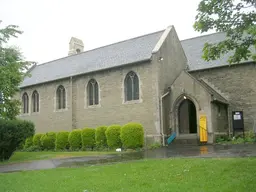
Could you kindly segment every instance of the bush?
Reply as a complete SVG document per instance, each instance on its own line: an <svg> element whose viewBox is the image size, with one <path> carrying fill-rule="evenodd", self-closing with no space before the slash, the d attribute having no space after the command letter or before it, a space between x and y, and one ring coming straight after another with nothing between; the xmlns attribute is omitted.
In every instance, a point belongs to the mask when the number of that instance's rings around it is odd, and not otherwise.
<svg viewBox="0 0 256 192"><path fill-rule="evenodd" d="M162 147L161 143L157 142L155 142L149 146L149 149L157 149Z"/></svg>
<svg viewBox="0 0 256 192"><path fill-rule="evenodd" d="M28 137L25 141L24 149L28 148L32 146L33 146L33 137Z"/></svg>
<svg viewBox="0 0 256 192"><path fill-rule="evenodd" d="M141 124L137 123L128 123L121 128L121 132L120 137L124 148L134 149L138 148L143 147L144 143L144 132L143 127Z"/></svg>
<svg viewBox="0 0 256 192"><path fill-rule="evenodd" d="M223 143L228 142L232 140L228 135L217 135L216 138L216 143Z"/></svg>
<svg viewBox="0 0 256 192"><path fill-rule="evenodd" d="M24 152L36 152L41 151L42 148L38 146L31 146L27 148L22 150Z"/></svg>
<svg viewBox="0 0 256 192"><path fill-rule="evenodd" d="M81 133L81 129L77 129L73 130L73 131L69 133L68 139L71 151L72 150L79 150L81 148L82 144Z"/></svg>
<svg viewBox="0 0 256 192"><path fill-rule="evenodd" d="M42 138L43 134L36 134L35 136L34 134L33 141L33 145L39 147L41 147L41 136Z"/></svg>
<svg viewBox="0 0 256 192"><path fill-rule="evenodd" d="M23 120L8 120L0 119L0 161L7 160L10 158L13 153L21 144L25 142L26 138L32 137L34 135L35 131L34 125L32 122Z"/></svg>
<svg viewBox="0 0 256 192"><path fill-rule="evenodd" d="M99 148L103 148L107 147L107 141L106 137L105 132L107 128L106 126L99 126L101 127L97 127L95 131L95 135L96 147Z"/></svg>
<svg viewBox="0 0 256 192"><path fill-rule="evenodd" d="M40 142L41 140L42 149L47 150L53 150L55 147L56 133L54 132L49 132L45 134L41 137Z"/></svg>
<svg viewBox="0 0 256 192"><path fill-rule="evenodd" d="M95 129L89 128L85 128L81 131L82 143L82 148L85 149L89 148L93 149L95 145Z"/></svg>
<svg viewBox="0 0 256 192"><path fill-rule="evenodd" d="M119 125L112 125L108 127L105 133L106 134L107 144L109 148L118 148L122 147L121 139L120 138L121 126Z"/></svg>
<svg viewBox="0 0 256 192"><path fill-rule="evenodd" d="M61 131L63 132L58 132L56 136L55 149L58 150L64 150L69 148L69 144L68 140L69 132L65 131Z"/></svg>

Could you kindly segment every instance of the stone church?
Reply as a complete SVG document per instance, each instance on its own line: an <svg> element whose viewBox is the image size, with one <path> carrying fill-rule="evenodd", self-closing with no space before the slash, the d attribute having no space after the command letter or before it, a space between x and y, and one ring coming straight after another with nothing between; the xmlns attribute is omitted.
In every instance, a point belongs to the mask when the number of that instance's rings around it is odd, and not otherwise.
<svg viewBox="0 0 256 192"><path fill-rule="evenodd" d="M18 96L22 103L20 118L33 121L36 126L36 133L42 133L54 131L70 130L78 128L90 127L94 128L103 125L118 124L122 125L129 122L140 122L144 127L146 144L156 141L166 144L166 139L174 131L177 135L176 139L188 138L198 140L200 132L200 116L204 115L206 119L207 143L215 142L216 135L232 133L232 110L244 111L244 124L247 131L253 129L256 117L256 64L252 61L231 65L227 64L228 54L218 60L207 62L202 59L202 50L205 42L213 43L225 39L225 33L210 34L180 41L173 25L163 30L84 52L84 46L82 41L76 38L71 38L69 45L69 51L68 56L42 64L33 66L29 71L31 77L26 77L20 86L20 92Z"/></svg>

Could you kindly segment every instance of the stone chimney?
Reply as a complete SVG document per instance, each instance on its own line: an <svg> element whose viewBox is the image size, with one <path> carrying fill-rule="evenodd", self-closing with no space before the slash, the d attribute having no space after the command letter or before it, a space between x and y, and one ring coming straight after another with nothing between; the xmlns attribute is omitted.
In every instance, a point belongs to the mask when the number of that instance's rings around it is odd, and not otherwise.
<svg viewBox="0 0 256 192"><path fill-rule="evenodd" d="M73 37L70 39L69 46L69 50L68 55L72 55L77 54L84 51L84 46L83 41L77 38Z"/></svg>

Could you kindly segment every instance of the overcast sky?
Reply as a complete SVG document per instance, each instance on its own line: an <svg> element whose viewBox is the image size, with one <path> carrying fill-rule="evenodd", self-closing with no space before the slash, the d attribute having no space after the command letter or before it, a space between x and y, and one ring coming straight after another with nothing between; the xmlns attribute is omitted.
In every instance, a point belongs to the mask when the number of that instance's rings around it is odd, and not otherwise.
<svg viewBox="0 0 256 192"><path fill-rule="evenodd" d="M180 39L185 39L201 35L199 32L195 32L193 28L197 7L201 0L129 0L125 1L121 0L30 0L0 0L0 20L3 21L0 28L10 24L18 25L24 33L17 39L11 41L11 44L19 46L27 60L34 61L42 63L67 56L69 40L73 36L82 39L87 50L113 43L127 39L165 29L167 26L174 25Z"/></svg>

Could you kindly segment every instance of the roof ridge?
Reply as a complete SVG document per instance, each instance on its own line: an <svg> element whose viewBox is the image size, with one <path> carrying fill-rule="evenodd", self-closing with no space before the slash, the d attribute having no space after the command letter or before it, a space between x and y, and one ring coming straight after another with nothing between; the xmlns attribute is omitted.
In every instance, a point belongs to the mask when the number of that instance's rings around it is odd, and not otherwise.
<svg viewBox="0 0 256 192"><path fill-rule="evenodd" d="M182 41L180 42L185 41L195 39L204 37L218 34L224 33L226 32L213 32L213 33L202 35L201 36L197 36L185 39L179 41Z"/></svg>
<svg viewBox="0 0 256 192"><path fill-rule="evenodd" d="M163 29L164 30L160 30L150 33L149 33L142 35L127 39L123 40L113 43L98 47L85 51L82 52L77 54L71 55L70 55L56 59L40 64L36 65L39 66L47 64L50 64L52 62L63 59L79 55L83 54L99 49L110 46L124 42L140 38L144 37L158 33L162 32L165 30Z"/></svg>

